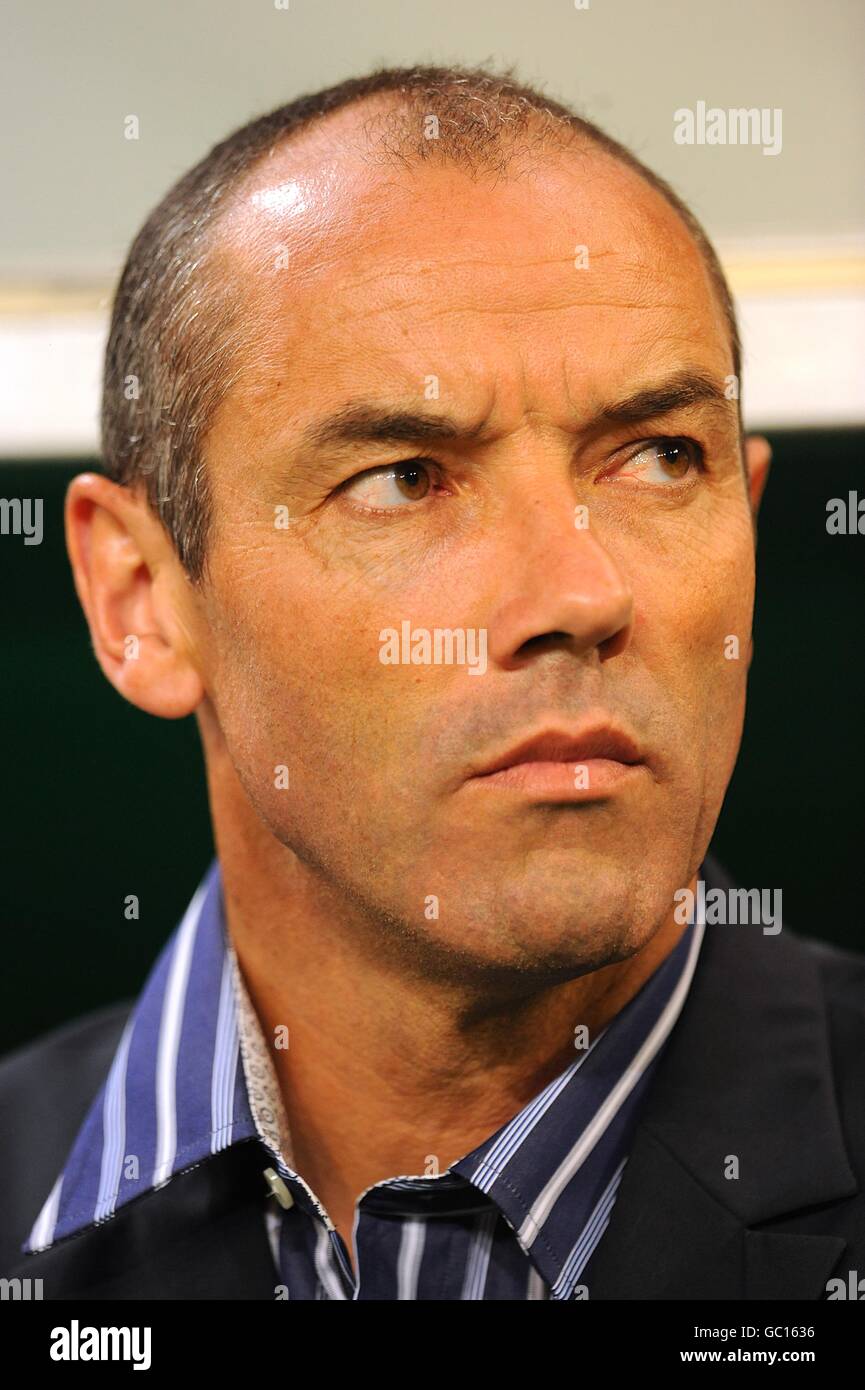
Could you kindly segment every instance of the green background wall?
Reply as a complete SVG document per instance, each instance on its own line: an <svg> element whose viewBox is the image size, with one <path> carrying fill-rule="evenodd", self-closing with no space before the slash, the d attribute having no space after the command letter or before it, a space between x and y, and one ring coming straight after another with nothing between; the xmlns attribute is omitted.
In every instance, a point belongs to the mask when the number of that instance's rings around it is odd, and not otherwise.
<svg viewBox="0 0 865 1390"><path fill-rule="evenodd" d="M0 1052L103 1003L135 995L166 936L174 928L212 853L201 753L194 719L164 722L135 711L110 688L96 665L71 579L63 541L62 506L66 483L87 462L0 464L0 497L43 497L45 534L42 546L24 546L21 537L0 536L0 600L4 612L0 643L3 791L0 830L3 864L0 917L5 943L0 1000ZM743 746L712 848L745 887L783 888L784 918L793 929L865 951L860 875L865 839L865 646L863 630L865 536L828 536L825 502L853 490L864 494L865 431L773 433L775 459L760 524L756 648ZM140 896L140 920L129 922L123 916L124 897L132 892Z"/></svg>

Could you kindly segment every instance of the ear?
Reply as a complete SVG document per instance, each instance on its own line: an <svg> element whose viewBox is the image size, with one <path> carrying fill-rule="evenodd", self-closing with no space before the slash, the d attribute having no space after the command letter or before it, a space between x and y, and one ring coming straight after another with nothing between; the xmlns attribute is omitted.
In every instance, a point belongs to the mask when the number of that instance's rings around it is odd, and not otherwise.
<svg viewBox="0 0 865 1390"><path fill-rule="evenodd" d="M745 461L752 512L755 522L757 517L761 500L767 479L771 458L771 446L765 437L758 435L750 435L745 438L744 445Z"/></svg>
<svg viewBox="0 0 865 1390"><path fill-rule="evenodd" d="M87 619L94 651L104 675L127 700L145 711L164 718L182 718L196 709L205 694L191 634L192 588L161 522L153 513L144 496L99 475L85 472L74 479L67 490L65 510L66 538L76 589Z"/></svg>
<svg viewBox="0 0 865 1390"><path fill-rule="evenodd" d="M744 442L744 453L752 515L755 526L762 497L768 476L771 459L771 446L765 437L757 435L748 435ZM746 668L750 669L754 653L753 632L749 643Z"/></svg>

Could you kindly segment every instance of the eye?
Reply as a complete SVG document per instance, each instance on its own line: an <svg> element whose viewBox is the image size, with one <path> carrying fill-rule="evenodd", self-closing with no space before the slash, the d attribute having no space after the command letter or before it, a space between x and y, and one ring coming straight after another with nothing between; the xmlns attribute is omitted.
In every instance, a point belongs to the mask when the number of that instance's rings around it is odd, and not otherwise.
<svg viewBox="0 0 865 1390"><path fill-rule="evenodd" d="M699 470L704 458L702 447L694 440L687 438L670 438L650 441L633 454L617 472L617 476L636 476L649 483L657 485L673 485L686 479Z"/></svg>
<svg viewBox="0 0 865 1390"><path fill-rule="evenodd" d="M429 495L433 487L433 470L435 466L432 460L419 457L364 472L349 480L341 490L360 506L372 510L395 510L414 502L419 502Z"/></svg>

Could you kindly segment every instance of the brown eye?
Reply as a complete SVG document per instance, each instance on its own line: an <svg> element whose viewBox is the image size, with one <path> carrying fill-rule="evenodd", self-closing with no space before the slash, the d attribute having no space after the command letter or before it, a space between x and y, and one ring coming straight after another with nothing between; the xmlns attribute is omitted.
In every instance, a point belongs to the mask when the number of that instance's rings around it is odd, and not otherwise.
<svg viewBox="0 0 865 1390"><path fill-rule="evenodd" d="M420 457L366 471L349 480L342 490L363 510L379 511L409 510L407 503L423 501L433 490L435 464Z"/></svg>
<svg viewBox="0 0 865 1390"><path fill-rule="evenodd" d="M655 445L662 462L662 466L671 477L679 478L686 475L694 461L694 451L690 441L680 440L673 440Z"/></svg>
<svg viewBox="0 0 865 1390"><path fill-rule="evenodd" d="M394 479L399 490L410 500L419 500L426 496L430 487L430 479L429 472L421 462L412 462L407 464L398 466L394 472Z"/></svg>
<svg viewBox="0 0 865 1390"><path fill-rule="evenodd" d="M694 440L686 438L663 438L648 442L632 455L618 471L619 476L632 477L657 485L671 485L688 478L698 470L703 458L703 449Z"/></svg>

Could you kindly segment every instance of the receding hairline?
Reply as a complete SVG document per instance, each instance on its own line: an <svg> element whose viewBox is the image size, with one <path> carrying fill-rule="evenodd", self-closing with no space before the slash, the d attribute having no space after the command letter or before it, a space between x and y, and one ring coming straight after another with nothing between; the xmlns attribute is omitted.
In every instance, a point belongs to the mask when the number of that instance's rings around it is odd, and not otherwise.
<svg viewBox="0 0 865 1390"><path fill-rule="evenodd" d="M605 154L656 192L676 215L697 252L727 327L735 377L739 377L741 352L734 303L720 262L701 224L672 186L593 122L533 86L520 83L511 69L418 66L380 69L295 98L232 131L177 180L141 226L130 249L115 293L106 348L101 413L102 451L107 474L122 484L143 485L191 580L204 576L211 511L205 456L207 438L220 406L241 374L254 331L243 291L244 272L236 257L221 254L221 239L233 209L237 209L269 160L291 148L333 150L341 141L373 164L406 169L423 164L456 165L473 176L491 172L512 180L526 168L526 158L561 158L580 150ZM427 139L430 118L439 122L436 138Z"/></svg>
<svg viewBox="0 0 865 1390"><path fill-rule="evenodd" d="M242 276L244 271L229 253L238 249L230 228L241 228L250 197L268 188L267 168L278 164L278 179L289 183L294 173L300 182L306 174L319 170L329 157L354 159L376 171L388 168L414 175L427 162L432 168L457 169L473 179L491 175L513 182L545 161L564 170L569 159L584 157L604 169L638 181L661 209L672 215L693 250L726 326L735 374L740 373L740 349L728 288L713 248L694 217L665 182L617 147L610 148L601 131L600 138L560 119L546 124L543 113L534 107L525 108L525 120L518 130L497 130L494 153L478 158L476 151L468 163L451 157L454 149L464 150L462 143L443 148L436 140L417 142L417 117L425 113L426 105L414 90L377 92L353 100L280 137L239 175L208 232L210 260L223 271ZM423 154L429 145L433 147L433 155ZM291 154L298 156L293 169Z"/></svg>
<svg viewBox="0 0 865 1390"><path fill-rule="evenodd" d="M707 270L712 271L707 240L673 190L625 150L574 123L532 106L523 107L521 123L497 127L484 145L468 139L454 116L449 138L426 139L419 129L430 103L423 100L423 93L412 88L376 92L358 97L280 136L238 175L208 233L213 253L230 223L241 214L250 195L265 188L268 164L280 162L280 176L291 179L291 154L296 154L298 177L309 171L311 156L316 170L328 156L353 158L375 170L389 169L414 174L426 164L435 168L458 169L474 180L495 175L514 182L544 161L562 166L569 157L583 157L636 178L677 218Z"/></svg>
<svg viewBox="0 0 865 1390"><path fill-rule="evenodd" d="M376 171L388 166L414 174L424 161L411 157L416 128L411 121L424 104L406 100L404 94L390 91L361 97L282 137L252 163L237 180L226 205L211 228L214 252L232 220L243 217L252 193L263 190L269 182L263 176L270 162L279 163L278 179L290 182L293 172L301 180L312 155L319 169L321 157L358 157ZM702 232L667 194L664 183L652 174L577 127L560 122L545 127L542 113L531 107L526 111L526 128L533 128L534 138L526 141L508 132L499 134L494 159L475 161L468 170L437 148L432 168L458 168L474 177L495 173L505 180L519 178L522 163L530 153L536 164L546 160L564 169L571 157L587 156L602 167L639 181L660 208L672 215L695 252L695 259L706 275L709 289L728 328L731 357L738 374L738 342L727 312L726 285L719 282L712 263L713 250ZM297 168L291 168L291 153L298 155ZM235 262L235 273L245 273Z"/></svg>

